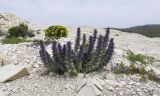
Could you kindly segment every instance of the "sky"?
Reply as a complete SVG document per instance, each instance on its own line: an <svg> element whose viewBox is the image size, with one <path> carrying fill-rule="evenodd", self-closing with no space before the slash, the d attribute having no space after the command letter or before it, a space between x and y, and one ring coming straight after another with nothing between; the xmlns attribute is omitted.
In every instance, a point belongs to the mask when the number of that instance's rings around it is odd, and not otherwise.
<svg viewBox="0 0 160 96"><path fill-rule="evenodd" d="M32 23L40 25L57 25L78 26L83 26L102 27L100 28L109 27L115 27L124 28L138 25L151 24L160 24L160 0L0 0L0 13L9 12L14 14L21 18L22 18Z"/></svg>

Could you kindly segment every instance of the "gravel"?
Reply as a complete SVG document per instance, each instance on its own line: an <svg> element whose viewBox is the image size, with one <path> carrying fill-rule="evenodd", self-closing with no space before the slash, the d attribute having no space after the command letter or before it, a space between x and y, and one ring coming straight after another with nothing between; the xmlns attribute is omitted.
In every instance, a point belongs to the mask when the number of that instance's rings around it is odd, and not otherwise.
<svg viewBox="0 0 160 96"><path fill-rule="evenodd" d="M66 75L62 76L54 75L56 74L44 75L45 69L40 59L39 54L39 46L35 46L31 43L11 44L13 45L7 44L4 45L0 44L0 52L3 52L15 60L13 63L26 65L30 64L33 66L33 70L32 70L30 75L21 78L16 80L5 83L0 83L0 94L3 93L7 96L76 96L77 92L76 94L77 88L79 83L82 79L92 81L92 80L96 80L100 82L104 89L103 91L103 95L101 96L159 96L160 92L160 84L157 83L152 81L148 80L145 82L140 81L141 76L137 74L135 75L127 75L123 74L117 75L112 73L110 70L111 65L122 61L126 63L127 64L129 63L127 59L125 57L126 50L131 50L136 53L139 53L154 57L156 59L155 60L154 64L150 65L152 67L157 70L159 70L160 68L160 38L150 38L140 35L132 33L124 33L119 31L113 30L111 30L111 37L113 37L116 45L115 52L111 61L104 69L99 72L95 72L87 74L85 79L81 77L83 76L73 77L69 77ZM69 34L68 38L63 38L59 40L59 42L64 43L70 40L74 43L75 38L76 34L76 27L67 27L70 33ZM84 32L88 36L93 33L94 28L88 27L81 27L82 31L82 35ZM98 29L99 34L104 34L106 30L102 29ZM49 51L50 45L47 48ZM117 37L116 34L120 34Z"/></svg>

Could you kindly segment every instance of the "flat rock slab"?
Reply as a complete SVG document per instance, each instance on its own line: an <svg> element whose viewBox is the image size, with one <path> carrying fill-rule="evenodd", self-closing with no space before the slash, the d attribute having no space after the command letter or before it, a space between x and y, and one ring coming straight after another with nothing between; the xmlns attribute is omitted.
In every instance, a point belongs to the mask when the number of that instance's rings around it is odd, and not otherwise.
<svg viewBox="0 0 160 96"><path fill-rule="evenodd" d="M0 96L7 96L4 92L0 90Z"/></svg>
<svg viewBox="0 0 160 96"><path fill-rule="evenodd" d="M24 76L29 75L29 73L26 67L21 65L17 65L12 64L8 65L5 66L1 67L0 68L0 82L2 82L11 81L19 78Z"/></svg>
<svg viewBox="0 0 160 96"><path fill-rule="evenodd" d="M82 88L78 94L78 96L96 96L96 94L94 92L93 88L88 86L89 87L86 86Z"/></svg>
<svg viewBox="0 0 160 96"><path fill-rule="evenodd" d="M102 95L102 91L103 91L102 87L98 82L98 81L94 83L90 82L82 83L80 83L78 89L78 96L101 96Z"/></svg>

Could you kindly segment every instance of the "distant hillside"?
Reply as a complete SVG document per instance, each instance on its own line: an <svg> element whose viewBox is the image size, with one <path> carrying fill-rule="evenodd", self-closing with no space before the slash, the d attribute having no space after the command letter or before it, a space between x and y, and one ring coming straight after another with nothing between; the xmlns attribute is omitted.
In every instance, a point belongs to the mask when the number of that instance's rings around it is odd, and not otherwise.
<svg viewBox="0 0 160 96"><path fill-rule="evenodd" d="M148 37L154 38L155 37L160 37L160 24L152 24L154 25L150 25L138 26L127 28L119 29L121 28L114 28L112 29L116 29L121 31L126 32L136 33L144 35Z"/></svg>

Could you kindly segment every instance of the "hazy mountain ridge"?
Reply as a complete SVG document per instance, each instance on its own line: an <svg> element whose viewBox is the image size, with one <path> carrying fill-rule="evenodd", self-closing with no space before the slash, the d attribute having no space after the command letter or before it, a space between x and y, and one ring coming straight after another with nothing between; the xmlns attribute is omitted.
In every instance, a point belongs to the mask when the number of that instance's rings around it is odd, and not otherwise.
<svg viewBox="0 0 160 96"><path fill-rule="evenodd" d="M112 28L115 29L125 32L137 33L145 36L153 38L156 37L160 37L160 24L150 24L148 25L138 26L127 28Z"/></svg>

